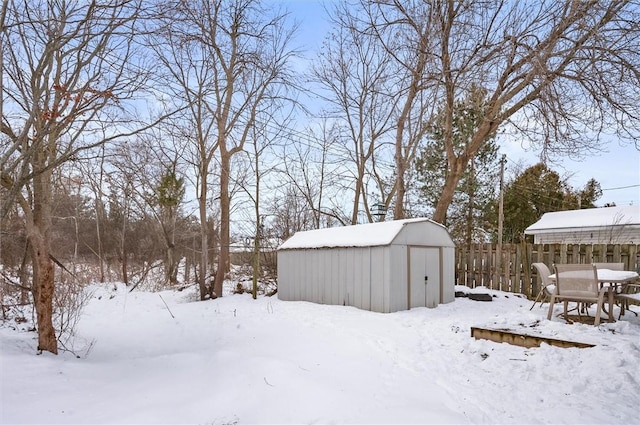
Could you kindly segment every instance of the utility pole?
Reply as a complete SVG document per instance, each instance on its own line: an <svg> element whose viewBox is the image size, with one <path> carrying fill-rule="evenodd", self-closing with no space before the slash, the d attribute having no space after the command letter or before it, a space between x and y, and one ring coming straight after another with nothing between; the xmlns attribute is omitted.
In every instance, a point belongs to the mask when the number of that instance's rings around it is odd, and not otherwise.
<svg viewBox="0 0 640 425"><path fill-rule="evenodd" d="M503 154L500 163L500 174L499 197L498 225L498 232L497 249L496 264L497 276L500 278L502 275L502 258L503 254L502 250L503 234L503 228L504 214L503 210L504 206L503 204L504 198L504 167L506 160L506 155ZM498 288L494 288L499 290L499 285Z"/></svg>
<svg viewBox="0 0 640 425"><path fill-rule="evenodd" d="M500 162L500 174L499 197L499 201L498 224L498 244L501 246L503 240L503 236L504 208L504 167L506 160L506 155L503 154L502 158Z"/></svg>

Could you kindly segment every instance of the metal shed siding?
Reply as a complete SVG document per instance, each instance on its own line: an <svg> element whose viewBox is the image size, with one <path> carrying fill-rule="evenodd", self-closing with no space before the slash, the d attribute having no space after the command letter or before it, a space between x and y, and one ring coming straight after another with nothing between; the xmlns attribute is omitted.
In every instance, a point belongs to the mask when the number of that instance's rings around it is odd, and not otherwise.
<svg viewBox="0 0 640 425"><path fill-rule="evenodd" d="M434 249L439 253L438 272L440 279L438 286L440 293L435 303L454 301L454 245L446 229L430 221L421 221L403 225L390 245L376 246L302 248L291 248L278 251L278 297L283 300L295 300L337 305L350 305L361 309L379 312L394 312L408 309L409 279L408 261L409 245Z"/></svg>
<svg viewBox="0 0 640 425"><path fill-rule="evenodd" d="M455 297L455 247L442 247L442 272L441 276L443 284L442 288L441 301L443 303L453 302Z"/></svg>
<svg viewBox="0 0 640 425"><path fill-rule="evenodd" d="M294 266L296 270L296 279L292 284L299 286L298 300L305 300L310 299L311 295L312 283L308 276L310 272L308 268L310 264L306 260L310 256L304 251L297 251L296 262Z"/></svg>
<svg viewBox="0 0 640 425"><path fill-rule="evenodd" d="M388 304L388 281L385 277L385 252L388 251L387 247L372 247L370 250L370 268L371 272L369 286L370 284L370 305L372 311L381 312L386 312L385 308L385 304Z"/></svg>
<svg viewBox="0 0 640 425"><path fill-rule="evenodd" d="M330 261L330 251L318 250L319 256L318 261L314 263L314 268L313 272L315 285L314 290L317 295L317 302L324 304L328 304L328 300L330 297L331 286Z"/></svg>
<svg viewBox="0 0 640 425"><path fill-rule="evenodd" d="M302 294L304 290L304 281L299 280L299 276L301 273L302 265L298 259L304 254L302 252L293 250L280 253L278 260L278 275L279 279L278 296L281 299L285 300L298 301L303 299Z"/></svg>
<svg viewBox="0 0 640 425"><path fill-rule="evenodd" d="M391 260L391 247L386 247L383 252L384 256L384 268L383 272L384 292L384 301L383 312L387 313L391 311L391 294L394 288L393 281L392 283L393 270Z"/></svg>
<svg viewBox="0 0 640 425"><path fill-rule="evenodd" d="M307 299L307 289L310 285L310 282L306 279L302 278L305 272L306 264L301 261L306 252L303 251L296 251L294 255L292 270L293 270L293 275L290 279L295 291L295 295L294 300L303 300Z"/></svg>
<svg viewBox="0 0 640 425"><path fill-rule="evenodd" d="M330 250L330 269L327 270L327 272L330 276L330 292L327 303L332 305L341 304L340 296L342 281L340 278L340 267L339 254L337 250Z"/></svg>
<svg viewBox="0 0 640 425"><path fill-rule="evenodd" d="M394 240L392 244L424 246L432 246L439 247L444 246L453 247L455 246L446 229L434 223L428 222L419 222L409 225L405 225L402 230Z"/></svg>
<svg viewBox="0 0 640 425"><path fill-rule="evenodd" d="M371 289L370 285L371 273L371 266L370 247L355 249L354 251L356 255L354 262L360 266L357 270L357 277L354 281L356 288L355 287L356 295L356 302L355 306L362 309L367 310L371 310Z"/></svg>
<svg viewBox="0 0 640 425"><path fill-rule="evenodd" d="M346 253L340 255L338 252L338 273L340 285L338 300L336 304L341 305L350 305L350 301L347 297L347 293L349 282L353 282L353 269L348 261L348 257Z"/></svg>
<svg viewBox="0 0 640 425"><path fill-rule="evenodd" d="M341 255L341 259L345 262L343 264L341 261L341 267L346 267L345 274L346 278L345 279L346 284L344 288L343 300L343 304L350 306L355 306L355 289L356 267L354 267L354 263L355 253L348 250Z"/></svg>
<svg viewBox="0 0 640 425"><path fill-rule="evenodd" d="M279 256L277 264L278 272L278 276L280 276L282 271L282 276L290 275L293 270L293 262L290 260L293 256L293 252L289 252L284 255ZM288 282L283 285L278 287L278 298L286 300L294 300L293 295L293 291L295 287ZM286 275L284 271L287 271Z"/></svg>
<svg viewBox="0 0 640 425"><path fill-rule="evenodd" d="M281 255L277 262L277 273L279 277L281 272L282 271L290 269L289 264L289 260L290 256L286 255ZM288 293L291 289L291 286L286 284L283 286L278 288L278 298L285 300L290 300Z"/></svg>
<svg viewBox="0 0 640 425"><path fill-rule="evenodd" d="M294 300L303 300L307 299L307 290L311 283L306 279L303 278L305 274L306 270L306 263L301 260L306 253L303 251L296 251L294 255L292 268L293 272L291 279L290 277L291 283L290 284L294 287L295 293Z"/></svg>
<svg viewBox="0 0 640 425"><path fill-rule="evenodd" d="M304 298L302 299L317 303L318 303L318 286L317 265L320 258L317 250L311 250L307 257L301 260L301 265L303 265L305 270L301 277L304 278L300 281L307 283L302 287L305 287Z"/></svg>
<svg viewBox="0 0 640 425"><path fill-rule="evenodd" d="M388 313L407 309L408 292L407 247L403 245L391 245L389 248L390 263L389 286L389 296L390 300Z"/></svg>

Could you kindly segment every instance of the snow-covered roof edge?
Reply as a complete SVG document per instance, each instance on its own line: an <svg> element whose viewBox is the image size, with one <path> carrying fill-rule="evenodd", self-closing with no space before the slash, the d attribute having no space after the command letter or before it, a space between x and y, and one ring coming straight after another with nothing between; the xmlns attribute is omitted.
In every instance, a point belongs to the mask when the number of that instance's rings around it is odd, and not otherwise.
<svg viewBox="0 0 640 425"><path fill-rule="evenodd" d="M623 206L596 208L562 211L546 213L535 223L529 226L524 232L526 234L532 234L548 232L550 230L573 229L585 229L618 226L630 226L635 227L640 224L640 206Z"/></svg>
<svg viewBox="0 0 640 425"><path fill-rule="evenodd" d="M395 238L406 224L418 222L429 222L440 227L447 231L443 225L427 218L411 218L384 222L361 224L297 232L291 237L278 247L278 250L299 249L350 247L383 246L391 244Z"/></svg>

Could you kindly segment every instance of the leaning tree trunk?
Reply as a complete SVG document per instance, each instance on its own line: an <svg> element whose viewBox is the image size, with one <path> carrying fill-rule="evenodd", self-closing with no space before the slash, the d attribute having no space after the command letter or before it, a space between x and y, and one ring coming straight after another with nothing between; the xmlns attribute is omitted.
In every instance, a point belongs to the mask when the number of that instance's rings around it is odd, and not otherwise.
<svg viewBox="0 0 640 425"><path fill-rule="evenodd" d="M433 220L439 223L445 223L448 208L452 201L459 182L467 166L473 159L481 147L483 142L491 134L495 132L499 123L485 118L473 136L471 141L462 154L456 156L453 151L452 135L451 134L452 124L449 123L445 124L445 142L445 146L448 147L447 152L448 172L441 195L437 202L433 216ZM451 95L451 105L453 98Z"/></svg>
<svg viewBox="0 0 640 425"><path fill-rule="evenodd" d="M451 169L447 175L443 189L436 205L432 219L439 223L445 223L448 208L452 201L455 193L455 191L463 173L462 159L456 158L453 162Z"/></svg>

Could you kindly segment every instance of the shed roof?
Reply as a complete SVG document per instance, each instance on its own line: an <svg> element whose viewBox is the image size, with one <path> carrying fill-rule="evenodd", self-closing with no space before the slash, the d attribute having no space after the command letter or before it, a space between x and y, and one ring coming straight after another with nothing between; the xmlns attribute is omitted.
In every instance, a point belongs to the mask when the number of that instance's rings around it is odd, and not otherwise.
<svg viewBox="0 0 640 425"><path fill-rule="evenodd" d="M395 238L400 232L404 226L410 223L425 222L442 228L446 230L446 228L440 224L427 218L415 218L411 219L407 219L384 222L354 225L297 232L280 246L279 250L291 249L316 248L355 247L382 246L391 244Z"/></svg>
<svg viewBox="0 0 640 425"><path fill-rule="evenodd" d="M640 206L622 206L586 209L552 212L546 213L535 223L525 229L525 234L533 234L564 229L589 229L616 226L635 226L640 225Z"/></svg>

